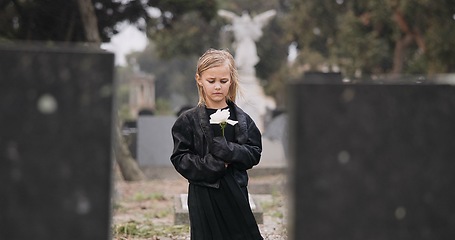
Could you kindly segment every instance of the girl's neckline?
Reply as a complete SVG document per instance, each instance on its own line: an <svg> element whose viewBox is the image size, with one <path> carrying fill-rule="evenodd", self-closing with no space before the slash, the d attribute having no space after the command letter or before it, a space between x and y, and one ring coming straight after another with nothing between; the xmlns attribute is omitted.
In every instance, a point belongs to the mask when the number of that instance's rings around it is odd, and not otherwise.
<svg viewBox="0 0 455 240"><path fill-rule="evenodd" d="M221 108L211 108L206 106L206 109L211 110L216 110L214 111L221 109L222 110L227 109L230 107L228 106Z"/></svg>

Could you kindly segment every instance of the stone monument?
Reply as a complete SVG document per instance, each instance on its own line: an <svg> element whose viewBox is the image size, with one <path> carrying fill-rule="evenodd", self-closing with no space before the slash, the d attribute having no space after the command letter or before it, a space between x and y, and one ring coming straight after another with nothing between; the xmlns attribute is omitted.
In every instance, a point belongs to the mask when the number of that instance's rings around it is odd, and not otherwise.
<svg viewBox="0 0 455 240"><path fill-rule="evenodd" d="M259 61L255 42L261 38L263 33L262 29L276 14L276 10L269 10L257 15L252 18L246 11L239 16L229 11L223 10L219 10L218 15L228 20L232 23L230 30L233 32L235 41L233 44L235 51L235 58L239 73L241 92L240 96L237 100L237 104L251 116L260 130L264 131L264 119L267 109L275 109L275 103L272 98L266 96L261 85L260 85L255 73L255 66Z"/></svg>
<svg viewBox="0 0 455 240"><path fill-rule="evenodd" d="M111 230L111 150L114 101L114 55L96 48L51 44L30 45L20 44L0 44L0 163L0 239L17 240L27 239L42 240L58 239L73 240L110 240Z"/></svg>
<svg viewBox="0 0 455 240"><path fill-rule="evenodd" d="M289 142L291 187L292 203L290 209L291 216L290 239L350 240L357 239L398 239L402 240L425 239L455 239L455 194L453 190L455 165L455 86L448 84L407 83L351 84L334 83L330 84L317 84L307 79L303 82L288 84Z"/></svg>

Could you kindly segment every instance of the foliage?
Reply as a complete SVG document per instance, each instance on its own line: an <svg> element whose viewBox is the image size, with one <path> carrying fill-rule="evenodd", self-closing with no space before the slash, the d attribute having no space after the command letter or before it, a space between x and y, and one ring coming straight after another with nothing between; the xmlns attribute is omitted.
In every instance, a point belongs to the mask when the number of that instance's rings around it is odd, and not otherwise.
<svg viewBox="0 0 455 240"><path fill-rule="evenodd" d="M344 74L351 78L362 76L406 73L415 74L445 73L455 71L455 1L449 0L432 1L428 0L328 0L312 1L290 0L249 1L237 0L199 0L191 1L169 0L92 0L97 18L99 32L103 41L107 42L117 31L116 24L126 21L146 32L152 43L145 52L132 54L130 59L136 59L141 70L155 75L157 99L161 112L172 112L181 102L193 105L197 100L197 92L194 83L194 70L197 57L209 47L234 49L232 44L233 36L226 26L228 22L217 15L217 9L225 9L239 14L246 9L252 16L274 8L278 13L263 30L264 34L257 44L260 61L256 66L256 71L267 93L278 99L283 98L284 84L290 79L298 78L302 71L327 65L339 67ZM7 0L0 2L0 41L31 40L46 41L84 42L85 37L77 0ZM287 48L294 41L300 53L293 67L286 64ZM156 14L149 14L152 8Z"/></svg>
<svg viewBox="0 0 455 240"><path fill-rule="evenodd" d="M17 40L52 41L75 42L84 42L86 39L77 0L24 0L20 1L14 0L5 0L0 3L0 40L8 41ZM171 28L173 23L180 19L185 13L194 11L199 13L206 20L213 18L215 12L215 2L212 0L183 1L177 0L151 0L147 1L139 0L92 0L97 20L99 32L103 42L108 42L111 37L119 31L116 28L117 23L125 21L135 25L139 28L145 30L145 22L152 29ZM149 16L149 7L159 8L163 14L156 17Z"/></svg>
<svg viewBox="0 0 455 240"><path fill-rule="evenodd" d="M215 18L217 10L217 5L215 0L202 0L192 1L170 0L152 0L148 3L160 9L161 15L157 18L149 20L147 26L147 36L158 46L156 49L159 57L168 59L180 55L198 55L209 47L215 47L217 42L216 34L217 28Z"/></svg>
<svg viewBox="0 0 455 240"><path fill-rule="evenodd" d="M84 42L86 39L77 0L67 0L63 1L57 0L24 0L20 1L10 0L5 0L0 5L0 11L4 13L0 15L0 39L7 40L59 41L64 42ZM137 24L139 20L147 15L145 8L139 0L127 1L97 0L93 0L96 17L97 15L98 28L102 41L107 42L113 34L117 33L115 26L118 22L126 21Z"/></svg>
<svg viewBox="0 0 455 240"><path fill-rule="evenodd" d="M288 17L286 25L289 30L288 35L296 41L302 53L298 62L300 66L306 64L313 66L324 62L340 66L348 77L353 77L359 71L365 75L377 75L393 73L417 73L422 74L455 72L455 2L448 0L435 1L423 0L414 1L408 0L389 0L385 1L363 0L335 0L307 1L291 0L292 9ZM313 55L316 53L323 58L313 61L308 54Z"/></svg>

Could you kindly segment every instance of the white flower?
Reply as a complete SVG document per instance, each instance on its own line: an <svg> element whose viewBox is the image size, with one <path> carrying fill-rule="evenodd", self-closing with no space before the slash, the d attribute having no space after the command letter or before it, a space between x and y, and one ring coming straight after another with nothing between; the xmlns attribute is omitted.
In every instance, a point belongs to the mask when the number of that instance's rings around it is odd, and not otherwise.
<svg viewBox="0 0 455 240"><path fill-rule="evenodd" d="M210 124L219 124L221 128L222 134L223 137L224 135L224 129L226 126L226 124L229 124L233 126L239 121L229 120L230 114L229 109L225 109L225 110L218 109L216 112L210 115Z"/></svg>
<svg viewBox="0 0 455 240"><path fill-rule="evenodd" d="M230 114L229 109L223 109L225 110L218 109L216 112L210 115L210 124L220 124L227 123L233 126L239 121L229 120Z"/></svg>

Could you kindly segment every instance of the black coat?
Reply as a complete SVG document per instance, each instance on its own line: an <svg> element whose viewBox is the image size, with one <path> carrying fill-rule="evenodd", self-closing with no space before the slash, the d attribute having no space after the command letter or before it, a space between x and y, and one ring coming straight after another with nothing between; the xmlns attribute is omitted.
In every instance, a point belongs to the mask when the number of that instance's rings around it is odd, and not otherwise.
<svg viewBox="0 0 455 240"><path fill-rule="evenodd" d="M251 117L233 103L227 103L235 108L238 123L234 125L235 137L235 142L228 142L222 137L213 137L213 133L209 123L209 118L206 113L205 106L197 106L181 114L172 127L172 135L174 143L174 149L170 159L176 170L191 183L215 188L219 188L219 179L223 177L226 172L226 168L225 163L228 163L233 170L234 178L241 187L247 186L248 182L248 176L246 171L259 163L262 151L261 134Z"/></svg>

